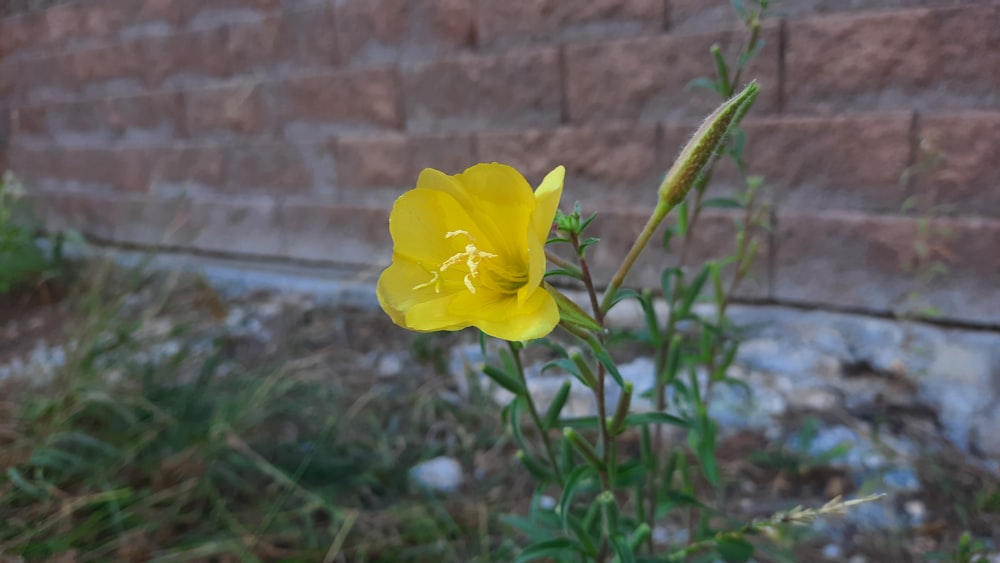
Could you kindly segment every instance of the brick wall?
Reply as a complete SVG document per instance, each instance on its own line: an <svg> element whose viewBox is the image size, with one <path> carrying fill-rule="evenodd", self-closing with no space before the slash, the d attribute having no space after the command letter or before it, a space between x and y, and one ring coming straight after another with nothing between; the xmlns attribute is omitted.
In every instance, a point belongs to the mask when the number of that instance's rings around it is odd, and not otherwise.
<svg viewBox="0 0 1000 563"><path fill-rule="evenodd" d="M595 259L599 271L611 270L652 204L656 182L698 120L717 103L711 96L684 85L711 70L708 49L715 42L731 53L744 38L726 0L76 0L30 10L28 4L0 19L0 159L33 188L38 214L52 227L70 227L105 241L261 257L371 266L388 261L387 211L426 165L454 173L477 161L511 162L535 182L556 163L568 166L567 195L604 212ZM774 225L744 298L877 311L897 308L914 288L952 320L1000 325L1000 1L941 0L786 0L764 29L765 46L746 75L759 79L764 91L747 123L750 162L772 188ZM709 257L729 249L732 217L714 212L698 240L698 255ZM948 273L926 287L917 278L922 243L931 261L947 263ZM668 256L650 251L636 272L637 282L654 285ZM902 204L914 194L934 203L928 212L905 211ZM722 169L716 191L733 190L733 172Z"/></svg>

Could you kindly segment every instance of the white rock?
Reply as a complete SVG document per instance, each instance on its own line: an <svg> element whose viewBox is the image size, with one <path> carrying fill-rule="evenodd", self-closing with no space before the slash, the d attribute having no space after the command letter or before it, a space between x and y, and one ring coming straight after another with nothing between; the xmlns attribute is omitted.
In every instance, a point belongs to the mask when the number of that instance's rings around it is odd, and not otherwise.
<svg viewBox="0 0 1000 563"><path fill-rule="evenodd" d="M463 481L463 473L461 465L456 459L446 456L441 456L419 463L410 469L409 476L413 483L420 487L439 492L449 493L457 491Z"/></svg>
<svg viewBox="0 0 1000 563"><path fill-rule="evenodd" d="M380 377L392 377L399 374L403 368L403 361L399 354L394 354L390 353L381 356L378 360L375 367L376 374Z"/></svg>

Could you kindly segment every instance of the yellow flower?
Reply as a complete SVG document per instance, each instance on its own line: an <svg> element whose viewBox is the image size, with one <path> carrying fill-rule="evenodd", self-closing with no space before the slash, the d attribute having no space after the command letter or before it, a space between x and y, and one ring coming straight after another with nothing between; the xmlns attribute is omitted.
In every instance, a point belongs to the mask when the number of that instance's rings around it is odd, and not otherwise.
<svg viewBox="0 0 1000 563"><path fill-rule="evenodd" d="M546 265L544 247L561 196L564 174L562 165L548 174L534 193L522 175L509 165L480 163L453 177L433 169L422 170L415 188L397 199L390 215L390 231L394 245L392 264L380 275L377 288L379 303L396 324L415 331L457 330L473 325L493 337L513 341L528 340L548 335L559 321L559 311L553 298L542 286Z"/></svg>

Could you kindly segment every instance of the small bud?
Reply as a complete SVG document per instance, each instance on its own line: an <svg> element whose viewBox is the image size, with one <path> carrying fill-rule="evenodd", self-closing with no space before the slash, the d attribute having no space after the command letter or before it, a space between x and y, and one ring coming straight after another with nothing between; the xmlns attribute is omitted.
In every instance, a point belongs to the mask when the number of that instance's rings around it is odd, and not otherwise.
<svg viewBox="0 0 1000 563"><path fill-rule="evenodd" d="M577 433L574 429L568 427L564 429L564 436L578 453L582 455L589 464L598 469L602 468L604 464L597 452L594 448L587 440Z"/></svg>
<svg viewBox="0 0 1000 563"><path fill-rule="evenodd" d="M683 201L699 176L721 148L730 130L739 122L749 109L759 92L759 88L756 82L751 82L743 91L726 102L710 115L693 136L664 178L659 190L661 205L665 207L664 213Z"/></svg>

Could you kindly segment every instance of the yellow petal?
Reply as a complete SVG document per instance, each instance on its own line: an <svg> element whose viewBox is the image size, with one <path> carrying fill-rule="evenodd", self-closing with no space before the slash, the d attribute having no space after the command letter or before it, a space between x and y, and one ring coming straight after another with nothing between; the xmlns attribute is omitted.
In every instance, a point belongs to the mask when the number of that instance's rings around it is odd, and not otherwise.
<svg viewBox="0 0 1000 563"><path fill-rule="evenodd" d="M394 245L394 253L404 256L431 269L435 268L464 247L467 241L461 237L446 238L447 233L462 230L474 237L482 250L493 252L490 237L485 234L463 206L451 196L442 192L423 189L414 189L397 198L390 216L390 231Z"/></svg>
<svg viewBox="0 0 1000 563"><path fill-rule="evenodd" d="M425 332L444 330L456 330L468 327L472 324L467 317L454 314L453 302L463 294L457 293L443 294L436 298L416 304L405 312L405 326L410 329Z"/></svg>
<svg viewBox="0 0 1000 563"><path fill-rule="evenodd" d="M525 238L532 213L537 205L529 184L519 172L510 166L495 163L474 165L462 173L450 177L434 169L425 169L418 178L417 188L440 191L449 194L465 209L491 242L495 252L506 258L520 257L522 261L526 260Z"/></svg>
<svg viewBox="0 0 1000 563"><path fill-rule="evenodd" d="M505 340L514 341L529 340L545 336L551 332L559 322L558 308L552 296L545 289L537 288L526 300L521 301L513 294L488 293L482 292L475 295L458 293L451 305L452 311L460 311L474 316L469 324L479 328L488 335Z"/></svg>
<svg viewBox="0 0 1000 563"><path fill-rule="evenodd" d="M561 164L547 174L534 193L537 205L532 217L532 224L537 236L543 243L548 237L561 196L565 177L565 169Z"/></svg>

